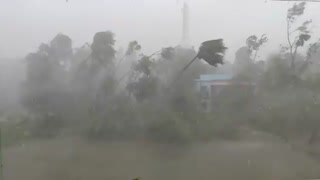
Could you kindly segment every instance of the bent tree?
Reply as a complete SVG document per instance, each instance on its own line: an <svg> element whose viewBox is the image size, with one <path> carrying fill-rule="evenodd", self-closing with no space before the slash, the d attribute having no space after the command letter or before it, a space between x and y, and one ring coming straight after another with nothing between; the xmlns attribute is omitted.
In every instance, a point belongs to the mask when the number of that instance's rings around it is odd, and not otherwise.
<svg viewBox="0 0 320 180"><path fill-rule="evenodd" d="M298 4L294 4L293 7L289 8L287 14L287 20L286 18L287 24L287 30L286 28L288 46L283 48L284 51L289 53L291 61L291 68L294 72L295 68L295 63L296 57L299 47L303 47L306 41L308 41L311 37L310 25L312 22L312 20L308 20L303 22L302 24L298 26L294 26L296 22L297 19L303 15L305 10L306 2L302 2Z"/></svg>

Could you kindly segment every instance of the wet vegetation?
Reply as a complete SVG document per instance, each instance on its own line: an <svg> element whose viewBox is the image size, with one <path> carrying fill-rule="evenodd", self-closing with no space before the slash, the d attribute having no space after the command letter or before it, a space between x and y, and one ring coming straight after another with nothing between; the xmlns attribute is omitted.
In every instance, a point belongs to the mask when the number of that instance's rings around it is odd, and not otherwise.
<svg viewBox="0 0 320 180"><path fill-rule="evenodd" d="M287 11L287 43L282 45L278 51L264 59L260 59L259 52L263 51L263 45L268 43L267 33L260 36L252 35L236 53L236 58L233 63L223 58L227 48L222 39L210 40L201 44L199 50L183 46L165 47L150 55L144 54L144 46L137 40L130 41L125 52L115 51L116 32L102 31L93 35L92 43L88 43L79 48L73 48L72 38L64 34L58 34L47 44L40 44L38 50L27 55L24 60L26 64L25 80L21 83L19 95L20 108L14 112L1 111L1 124L3 144L8 148L27 142L56 140L62 137L75 137L89 143L142 142L159 146L168 145L176 147L192 147L197 144L213 142L217 143L230 141L239 143L254 133L263 134L263 139L270 136L282 145L289 145L294 152L299 152L317 161L320 156L319 144L320 140L320 41L311 41L312 33L310 29L311 19L299 24L295 20L303 17L306 3L297 3ZM233 74L232 85L226 88L216 97L214 107L210 112L203 110L200 93L195 87L195 80L202 74L216 74ZM254 90L238 86L239 81L254 85ZM246 177L253 180L264 173L255 169L256 177ZM162 168L167 166L160 158L156 160ZM146 166L150 166L150 161L142 159ZM307 177L302 173L291 177ZM113 151L120 147L112 143ZM181 175L175 174L174 177L182 179ZM189 168L195 168L189 165L183 164ZM192 158L184 161L190 163ZM314 169L312 176L317 174ZM144 158L141 153L138 158ZM86 149L93 153L93 149ZM223 147L219 152L224 152Z"/></svg>

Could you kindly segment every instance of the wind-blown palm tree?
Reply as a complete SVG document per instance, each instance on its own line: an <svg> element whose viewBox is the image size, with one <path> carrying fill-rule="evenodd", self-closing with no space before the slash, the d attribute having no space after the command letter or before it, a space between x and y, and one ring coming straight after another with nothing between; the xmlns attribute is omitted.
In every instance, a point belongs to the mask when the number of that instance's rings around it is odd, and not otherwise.
<svg viewBox="0 0 320 180"><path fill-rule="evenodd" d="M223 39L215 39L217 40L212 40L206 41L202 43L196 56L183 68L182 72L183 72L197 59L202 59L208 63L209 65L217 67L216 66L219 64L223 64L224 55L227 48L227 47L224 46Z"/></svg>

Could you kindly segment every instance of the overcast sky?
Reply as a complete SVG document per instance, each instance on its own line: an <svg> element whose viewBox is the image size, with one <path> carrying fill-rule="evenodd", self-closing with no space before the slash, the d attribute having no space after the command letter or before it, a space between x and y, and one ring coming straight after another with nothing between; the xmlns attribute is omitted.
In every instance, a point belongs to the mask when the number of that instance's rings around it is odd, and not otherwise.
<svg viewBox="0 0 320 180"><path fill-rule="evenodd" d="M129 41L138 40L143 47L146 54L165 46L175 46L181 41L181 12L182 0L69 0L68 4L65 0L0 0L0 57L23 57L29 52L35 50L41 42L48 42L58 33L64 33L72 38L75 47L92 40L94 33L98 31L110 30L116 33L117 47L126 47ZM203 41L216 38L224 38L226 43L229 48L227 58L233 61L234 53L240 46L244 45L245 39L252 34L260 35L266 33L270 40L264 50L264 54L276 51L281 43L285 43L285 23L286 11L293 3L268 1L264 0L188 0L191 9L190 20L190 29L191 43L197 47ZM304 19L313 19L313 29L315 36L320 37L320 3L309 3Z"/></svg>

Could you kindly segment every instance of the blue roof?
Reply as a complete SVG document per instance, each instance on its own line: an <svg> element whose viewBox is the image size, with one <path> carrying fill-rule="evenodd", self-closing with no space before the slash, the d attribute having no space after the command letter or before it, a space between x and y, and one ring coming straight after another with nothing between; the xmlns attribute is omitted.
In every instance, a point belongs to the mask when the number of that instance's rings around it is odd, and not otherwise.
<svg viewBox="0 0 320 180"><path fill-rule="evenodd" d="M232 74L203 74L205 75L200 75L200 79L197 80L200 81L207 81L222 80L230 80L234 77L233 76Z"/></svg>

